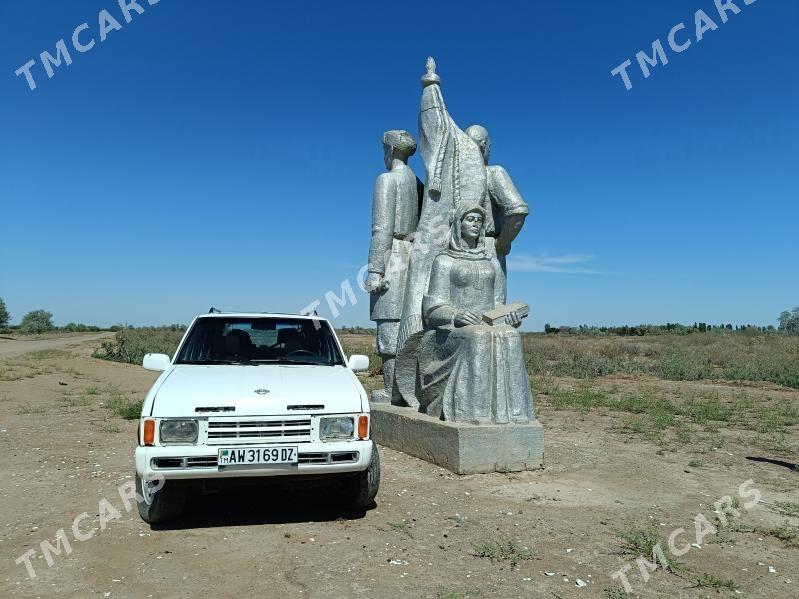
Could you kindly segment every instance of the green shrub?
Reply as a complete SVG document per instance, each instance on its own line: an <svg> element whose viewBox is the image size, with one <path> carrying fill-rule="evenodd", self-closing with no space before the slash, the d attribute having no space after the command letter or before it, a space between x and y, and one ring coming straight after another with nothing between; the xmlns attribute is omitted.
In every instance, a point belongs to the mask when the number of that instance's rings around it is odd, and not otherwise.
<svg viewBox="0 0 799 599"><path fill-rule="evenodd" d="M19 329L22 334L38 334L53 330L55 328L52 321L52 314L44 310L35 310L26 314L21 321Z"/></svg>
<svg viewBox="0 0 799 599"><path fill-rule="evenodd" d="M512 567L516 567L520 561L529 560L533 558L531 551L520 544L517 540L507 537L502 537L495 541L476 543L474 547L476 557L487 558L494 562L498 562L509 561Z"/></svg>
<svg viewBox="0 0 799 599"><path fill-rule="evenodd" d="M186 328L179 325L174 325L166 327L123 328L117 331L113 340L102 342L101 347L93 353L94 357L113 361L137 364L141 364L145 353L163 353L172 356L175 352Z"/></svg>
<svg viewBox="0 0 799 599"><path fill-rule="evenodd" d="M4 299L0 298L0 329L4 329L7 327L10 320L10 314L7 309Z"/></svg>
<svg viewBox="0 0 799 599"><path fill-rule="evenodd" d="M712 369L705 359L701 359L697 356L687 352L675 351L669 351L659 357L654 366L654 373L661 378L680 381L687 380L699 380L712 377Z"/></svg>
<svg viewBox="0 0 799 599"><path fill-rule="evenodd" d="M130 401L119 395L115 395L107 401L106 406L112 413L128 420L132 420L139 419L141 415L143 400Z"/></svg>
<svg viewBox="0 0 799 599"><path fill-rule="evenodd" d="M739 588L736 582L730 579L721 579L712 574L704 573L695 580L695 587L700 588L712 588L718 590L724 590L737 591Z"/></svg>
<svg viewBox="0 0 799 599"><path fill-rule="evenodd" d="M668 551L666 542L660 539L658 530L655 526L651 524L644 528L632 529L625 531L620 531L617 533L622 544L621 546L622 554L635 558L642 557L655 561L654 548L659 545L662 551L665 547L663 554L667 563L666 568L673 572L681 567L680 563L671 557Z"/></svg>

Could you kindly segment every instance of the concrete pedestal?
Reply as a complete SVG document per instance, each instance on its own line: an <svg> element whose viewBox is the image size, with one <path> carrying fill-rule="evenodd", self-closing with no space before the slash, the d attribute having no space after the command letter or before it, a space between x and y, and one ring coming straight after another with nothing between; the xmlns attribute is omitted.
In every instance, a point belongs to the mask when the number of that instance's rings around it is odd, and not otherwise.
<svg viewBox="0 0 799 599"><path fill-rule="evenodd" d="M478 425L448 422L417 412L411 408L382 404L371 404L371 436L377 443L439 465L457 474L467 474L532 470L543 468L543 427L537 420L527 424L484 424Z"/></svg>

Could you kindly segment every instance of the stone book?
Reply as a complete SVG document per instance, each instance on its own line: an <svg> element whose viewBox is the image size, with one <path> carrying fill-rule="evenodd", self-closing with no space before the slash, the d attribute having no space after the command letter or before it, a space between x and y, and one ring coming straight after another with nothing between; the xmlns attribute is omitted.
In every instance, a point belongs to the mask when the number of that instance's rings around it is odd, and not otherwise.
<svg viewBox="0 0 799 599"><path fill-rule="evenodd" d="M499 306L491 310L485 312L482 317L483 322L492 326L499 324L506 324L506 316L512 312L516 312L521 319L529 315L529 306L525 303L521 301Z"/></svg>

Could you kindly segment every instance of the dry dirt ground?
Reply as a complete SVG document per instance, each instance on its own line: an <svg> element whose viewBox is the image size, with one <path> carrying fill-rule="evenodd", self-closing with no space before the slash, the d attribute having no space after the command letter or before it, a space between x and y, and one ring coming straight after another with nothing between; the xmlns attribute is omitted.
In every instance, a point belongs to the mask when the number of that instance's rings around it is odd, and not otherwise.
<svg viewBox="0 0 799 599"><path fill-rule="evenodd" d="M0 356L4 357L23 354L33 351L67 347L73 344L98 339L110 338L114 335L110 333L84 334L68 333L57 333L50 335L46 335L34 336L30 338L16 338L4 336L0 338Z"/></svg>
<svg viewBox="0 0 799 599"><path fill-rule="evenodd" d="M142 398L156 376L136 366L105 362L90 357L96 338L70 345L30 353L0 356L0 553L0 597L392 597L446 598L509 597L625 597L612 573L632 561L628 575L635 597L799 597L799 553L792 542L770 534L775 527L798 520L776 513L775 502L799 502L799 473L776 463L747 460L747 456L790 459L748 442L738 431L721 431L693 443L660 443L624 432L617 414L555 411L545 395L537 397L539 416L547 433L544 471L457 477L431 464L382 448L383 480L375 509L352 515L330 507L327 493L307 492L300 495L257 489L234 490L193 498L186 516L169 527L152 529L124 507L117 486L132 479L135 424L111 414L104 404L112 397ZM694 518L701 513L714 522L714 500L735 494L747 479L762 495L761 503L745 511L750 496L743 497L734 527L722 528L680 558L681 566L674 574L659 567L645 583L632 556L623 554L619 534L653 526L664 540L678 526L688 531L677 538L678 547L695 542ZM518 564L480 556L480 545L516 539ZM55 542L56 531L64 528L72 550L55 556L49 568L40 550L41 541ZM13 561L32 548L35 579ZM799 403L799 393L774 387L756 390ZM84 512L89 515L79 523L79 533L93 537L77 542L71 530L75 517ZM635 385L641 381L619 378L602 384ZM645 385L666 388L679 384L647 380ZM790 442L797 443L797 430L790 430ZM99 502L105 498L118 514ZM723 588L726 580L739 591Z"/></svg>

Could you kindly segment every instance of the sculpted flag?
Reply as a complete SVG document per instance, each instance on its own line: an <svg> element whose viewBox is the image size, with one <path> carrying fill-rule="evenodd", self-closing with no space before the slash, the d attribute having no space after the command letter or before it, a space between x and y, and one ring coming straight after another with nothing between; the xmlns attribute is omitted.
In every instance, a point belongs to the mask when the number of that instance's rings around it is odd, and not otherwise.
<svg viewBox="0 0 799 599"><path fill-rule="evenodd" d="M451 216L461 203L478 204L489 212L485 164L478 145L458 127L448 113L441 93L440 78L435 72L435 61L428 57L427 72L422 78L423 89L419 117L420 151L426 170L426 181L419 224L411 252L410 262L397 346L398 353L409 336L423 329L422 310L422 299L427 289L434 258L447 244Z"/></svg>

